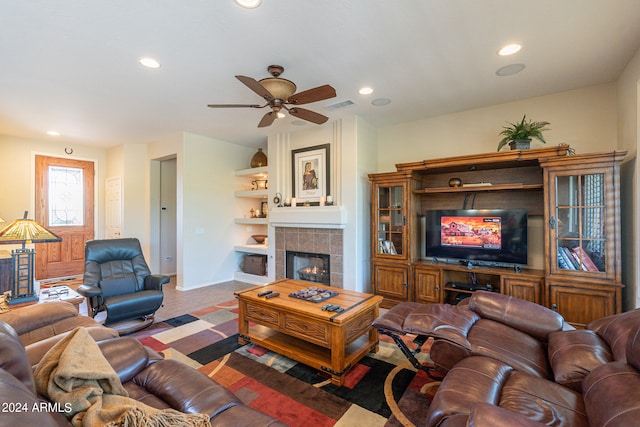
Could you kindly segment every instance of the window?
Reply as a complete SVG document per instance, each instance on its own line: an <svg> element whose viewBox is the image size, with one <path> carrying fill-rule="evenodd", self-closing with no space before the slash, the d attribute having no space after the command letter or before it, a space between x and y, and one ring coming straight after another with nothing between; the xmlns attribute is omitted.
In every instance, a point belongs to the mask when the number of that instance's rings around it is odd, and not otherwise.
<svg viewBox="0 0 640 427"><path fill-rule="evenodd" d="M75 226L84 225L84 211L83 170L79 168L56 166L49 166L48 173L49 173L48 182L49 226Z"/></svg>

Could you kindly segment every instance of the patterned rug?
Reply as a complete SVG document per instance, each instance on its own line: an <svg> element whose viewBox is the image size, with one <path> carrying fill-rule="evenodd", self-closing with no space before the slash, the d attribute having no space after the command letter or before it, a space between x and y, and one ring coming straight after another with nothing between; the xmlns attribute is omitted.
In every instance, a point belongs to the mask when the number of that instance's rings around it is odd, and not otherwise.
<svg viewBox="0 0 640 427"><path fill-rule="evenodd" d="M236 394L244 403L278 419L292 427L315 426L424 426L429 402L439 383L432 380L422 371L416 371L389 337L381 336L379 351L366 356L346 374L344 385L339 387L332 384L324 373L253 344L239 346L237 338L237 300L225 303L156 323L144 330L131 335L168 358L178 359L203 372ZM418 358L429 364L427 344Z"/></svg>

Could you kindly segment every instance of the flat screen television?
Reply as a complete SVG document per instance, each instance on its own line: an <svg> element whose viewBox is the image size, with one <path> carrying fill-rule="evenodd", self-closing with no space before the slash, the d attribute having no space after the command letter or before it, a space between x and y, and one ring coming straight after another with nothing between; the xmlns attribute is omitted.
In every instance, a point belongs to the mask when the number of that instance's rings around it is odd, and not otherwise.
<svg viewBox="0 0 640 427"><path fill-rule="evenodd" d="M461 261L481 265L509 266L514 265L526 265L528 256L527 247L527 211L523 209L466 209L464 210L429 210L425 212L425 254L427 258L440 260L444 262L453 261Z"/></svg>

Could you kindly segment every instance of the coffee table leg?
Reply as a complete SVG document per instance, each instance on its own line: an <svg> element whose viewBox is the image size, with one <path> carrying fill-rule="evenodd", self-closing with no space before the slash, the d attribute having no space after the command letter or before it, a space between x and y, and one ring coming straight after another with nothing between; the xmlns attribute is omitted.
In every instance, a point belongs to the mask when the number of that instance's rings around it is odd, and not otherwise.
<svg viewBox="0 0 640 427"><path fill-rule="evenodd" d="M248 337L248 322L245 315L246 307L244 301L239 301L238 308L238 333L239 331L238 343L241 345L246 345L249 341L243 337Z"/></svg>
<svg viewBox="0 0 640 427"><path fill-rule="evenodd" d="M331 374L331 383L337 386L342 386L344 382L344 372L343 372L345 365L345 329L337 326L332 328L331 362L331 369L337 373L342 373L342 375Z"/></svg>
<svg viewBox="0 0 640 427"><path fill-rule="evenodd" d="M376 343L375 347L372 348L371 352L373 353L377 353L379 349L379 335L377 329L373 327L372 326L369 330L369 342L372 343ZM377 319L379 316L379 308L380 307L376 306L374 308L374 312L373 319Z"/></svg>

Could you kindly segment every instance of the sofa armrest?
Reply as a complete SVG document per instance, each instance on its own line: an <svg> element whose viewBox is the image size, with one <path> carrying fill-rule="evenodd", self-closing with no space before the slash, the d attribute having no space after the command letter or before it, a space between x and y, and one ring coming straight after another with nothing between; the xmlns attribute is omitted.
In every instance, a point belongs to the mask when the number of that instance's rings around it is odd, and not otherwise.
<svg viewBox="0 0 640 427"><path fill-rule="evenodd" d="M101 296L102 294L102 289L97 285L84 284L80 286L79 286L77 290L77 292L85 297L89 298Z"/></svg>
<svg viewBox="0 0 640 427"><path fill-rule="evenodd" d="M582 394L582 381L592 370L599 366L614 360L608 344L593 331L587 330L574 330L572 331L561 331L550 334L548 345L548 357L554 376L555 382L568 387Z"/></svg>
<svg viewBox="0 0 640 427"><path fill-rule="evenodd" d="M228 409L243 403L231 392L201 372L181 362L171 359L165 359L152 364L135 376L133 382L162 400L178 411L189 413L202 413L207 414L212 418Z"/></svg>
<svg viewBox="0 0 640 427"><path fill-rule="evenodd" d="M476 291L470 299L469 308L480 315L481 317L499 322L532 336L543 342L546 342L550 333L562 330L564 323L563 317L558 313L545 307L532 302L502 294L485 291Z"/></svg>
<svg viewBox="0 0 640 427"><path fill-rule="evenodd" d="M78 311L71 303L60 301L55 301L44 304L37 304L25 307L2 314L2 320L12 326L20 337L23 335L48 325L50 325L65 319L78 316Z"/></svg>
<svg viewBox="0 0 640 427"><path fill-rule="evenodd" d="M591 426L630 426L637 425L640 418L640 373L631 366L623 362L615 361L598 367L588 374L583 383L583 396L587 415Z"/></svg>
<svg viewBox="0 0 640 427"><path fill-rule="evenodd" d="M156 290L161 291L164 284L169 283L170 279L170 276L152 274L145 277L144 282L144 290Z"/></svg>
<svg viewBox="0 0 640 427"><path fill-rule="evenodd" d="M542 427L546 425L526 418L522 415L514 412L509 411L498 406L485 403L480 403L473 406L468 420L467 427L511 427L515 426L522 427Z"/></svg>

